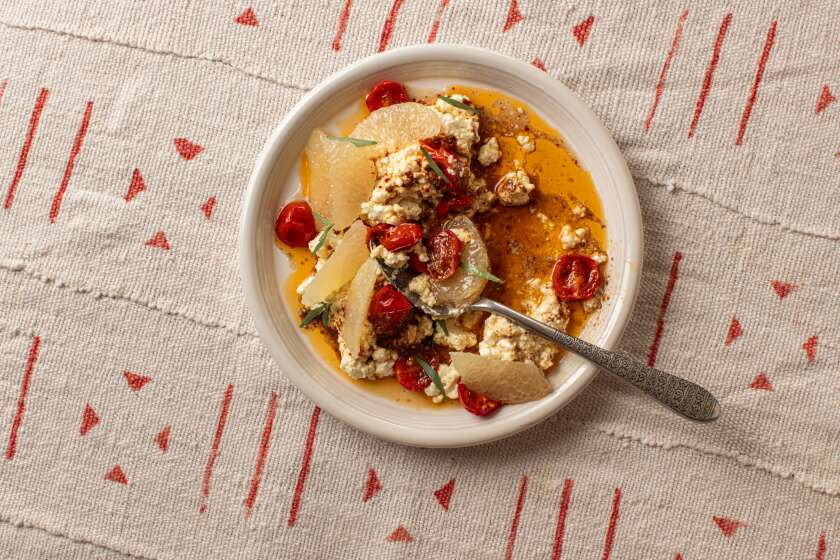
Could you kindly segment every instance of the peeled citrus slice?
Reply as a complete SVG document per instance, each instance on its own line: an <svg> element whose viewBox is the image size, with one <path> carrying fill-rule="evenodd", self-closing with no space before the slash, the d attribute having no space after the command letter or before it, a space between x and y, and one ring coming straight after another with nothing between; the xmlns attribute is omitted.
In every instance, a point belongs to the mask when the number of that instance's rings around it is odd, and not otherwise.
<svg viewBox="0 0 840 560"><path fill-rule="evenodd" d="M368 315L368 310L374 290L374 286L379 272L379 266L376 260L369 258L359 269L352 281L348 291L345 309L345 317L343 335L345 345L350 355L356 358L359 354L361 339L365 321Z"/></svg>
<svg viewBox="0 0 840 560"><path fill-rule="evenodd" d="M434 136L440 133L442 124L439 115L430 107L419 103L407 102L381 108L373 112L356 126L350 136L376 141L378 143L371 147L378 156L387 151L394 151L418 140Z"/></svg>
<svg viewBox="0 0 840 560"><path fill-rule="evenodd" d="M538 367L529 362L507 362L471 353L450 352L452 364L460 374L461 381L466 387L491 399L511 404L527 402L542 398L551 392L552 386Z"/></svg>
<svg viewBox="0 0 840 560"><path fill-rule="evenodd" d="M325 264L315 275L312 281L304 291L301 300L304 306L308 308L326 300L331 295L353 279L360 267L369 257L369 251L366 244L367 228L361 221L355 221L345 234L343 238Z"/></svg>
<svg viewBox="0 0 840 560"><path fill-rule="evenodd" d="M321 129L315 129L310 136L305 152L310 165L310 184L309 201L312 208L330 220L338 230L344 229L359 216L361 204L369 199L375 183L375 168L372 158L371 147L357 147L350 142L331 139Z"/></svg>
<svg viewBox="0 0 840 560"><path fill-rule="evenodd" d="M431 282L431 290L439 305L450 306L456 306L469 305L479 297L486 284L487 280L469 273L462 264L452 276L445 280ZM472 235L469 243L462 243L461 261L468 264L477 269L489 272L489 259L485 245L478 230L470 219L460 214L444 222L444 229L464 229Z"/></svg>

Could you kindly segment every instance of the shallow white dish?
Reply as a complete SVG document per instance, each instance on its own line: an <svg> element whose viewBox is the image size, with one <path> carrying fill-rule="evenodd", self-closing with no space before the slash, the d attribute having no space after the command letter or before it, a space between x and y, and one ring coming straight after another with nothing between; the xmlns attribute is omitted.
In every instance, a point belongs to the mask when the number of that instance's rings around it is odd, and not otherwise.
<svg viewBox="0 0 840 560"><path fill-rule="evenodd" d="M363 390L330 367L313 351L283 296L283 285L291 269L285 255L275 247L273 225L278 211L299 189L298 175L300 155L313 128L325 127L357 104L372 86L384 78L441 90L452 84L473 85L506 93L523 101L559 132L584 169L590 173L603 205L608 239L607 298L602 309L591 318L581 337L609 350L617 344L635 304L642 266L642 223L636 190L622 155L604 126L576 95L558 81L530 65L484 49L454 45L426 45L397 49L363 59L324 81L293 108L274 131L259 156L245 196L240 233L240 265L245 297L259 334L283 373L325 412L361 430L393 442L426 447L453 447L480 444L515 434L549 417L582 391L597 373L596 367L573 355L566 355L550 377L555 390L541 401L504 407L491 417L479 418L455 407L417 410Z"/></svg>

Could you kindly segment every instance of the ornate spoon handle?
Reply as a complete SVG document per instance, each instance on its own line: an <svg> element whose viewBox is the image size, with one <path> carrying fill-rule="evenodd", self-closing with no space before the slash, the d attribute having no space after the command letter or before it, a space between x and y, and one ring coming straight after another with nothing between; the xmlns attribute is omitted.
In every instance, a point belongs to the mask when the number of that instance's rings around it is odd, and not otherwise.
<svg viewBox="0 0 840 560"><path fill-rule="evenodd" d="M644 392L675 412L691 420L703 422L713 421L720 416L720 406L716 398L708 391L699 385L660 370L649 367L622 353L602 349L547 325L490 299L481 298L470 307L503 316L527 330L549 340L594 363L603 369L621 378Z"/></svg>

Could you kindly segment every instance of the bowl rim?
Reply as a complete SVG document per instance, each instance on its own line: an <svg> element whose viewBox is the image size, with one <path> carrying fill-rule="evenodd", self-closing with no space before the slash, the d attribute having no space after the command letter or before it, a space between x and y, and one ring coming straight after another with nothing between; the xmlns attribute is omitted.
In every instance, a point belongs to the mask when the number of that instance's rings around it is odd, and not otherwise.
<svg viewBox="0 0 840 560"><path fill-rule="evenodd" d="M256 233L262 200L276 161L297 123L328 99L332 93L361 76L375 74L385 68L421 62L462 62L492 68L529 82L543 90L558 103L570 107L581 120L586 122L588 132L610 168L610 173L623 195L620 213L626 225L625 238L619 240L625 251L625 263L636 262L635 266L625 265L621 283L613 296L619 299L599 340L604 348L611 349L618 344L635 306L640 284L643 253L642 220L637 191L623 155L605 126L580 98L560 81L531 65L513 58L481 47L447 44L433 44L402 47L366 57L329 76L302 98L276 126L260 152L244 195L239 232L239 265L245 300L261 340L284 375L315 404L332 416L349 425L380 438L397 443L426 447L459 447L487 443L513 435L542 421L557 412L580 393L598 374L597 366L590 363L563 388L508 422L496 422L441 438L439 433L432 439L421 429L397 425L372 416L359 415L343 406L329 391L325 391L307 372L282 366L289 358L261 297Z"/></svg>

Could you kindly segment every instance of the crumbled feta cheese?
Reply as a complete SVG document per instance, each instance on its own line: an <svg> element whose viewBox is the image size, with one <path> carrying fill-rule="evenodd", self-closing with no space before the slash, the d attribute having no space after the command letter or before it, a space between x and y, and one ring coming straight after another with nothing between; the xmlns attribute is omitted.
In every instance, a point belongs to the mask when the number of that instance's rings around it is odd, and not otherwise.
<svg viewBox="0 0 840 560"><path fill-rule="evenodd" d="M531 181L527 174L521 169L517 169L504 175L496 185L495 190L501 204L507 206L520 206L528 203L530 199L530 193L535 189L535 185Z"/></svg>
<svg viewBox="0 0 840 560"><path fill-rule="evenodd" d="M408 263L409 257L409 251L392 252L380 244L374 247L370 252L370 256L373 258L380 259L388 266L395 268L402 268Z"/></svg>
<svg viewBox="0 0 840 560"><path fill-rule="evenodd" d="M488 166L498 161L501 156L501 151L496 137L492 137L484 143L478 150L478 161L483 166Z"/></svg>
<svg viewBox="0 0 840 560"><path fill-rule="evenodd" d="M582 302L585 313L590 313L597 310L601 307L601 297L597 294L591 298L587 299Z"/></svg>
<svg viewBox="0 0 840 560"><path fill-rule="evenodd" d="M574 216L578 218L582 218L586 216L587 212L587 209L584 205L576 204L571 207L571 212Z"/></svg>
<svg viewBox="0 0 840 560"><path fill-rule="evenodd" d="M426 395L432 397L433 403L440 403L444 401L444 396L449 399L454 400L458 398L458 391L457 386L460 379L460 376L456 368L451 365L443 364L438 367L437 372L444 390L444 395L442 395L435 384L433 383L426 387L424 391Z"/></svg>
<svg viewBox="0 0 840 560"><path fill-rule="evenodd" d="M394 346L401 348L416 346L423 342L423 340L432 335L435 327L431 318L424 314L418 314L418 318L416 322L412 322L401 327L399 334L393 341Z"/></svg>
<svg viewBox="0 0 840 560"><path fill-rule="evenodd" d="M445 322L448 335L439 324L435 326L435 329L433 341L437 344L458 351L462 351L476 345L477 341L476 335L470 331L462 327L456 319L447 319Z"/></svg>
<svg viewBox="0 0 840 560"><path fill-rule="evenodd" d="M408 288L409 291L418 295L419 299L425 304L429 306L434 306L438 303L436 297L432 290L431 281L431 277L427 274L419 274L413 278L409 283Z"/></svg>
<svg viewBox="0 0 840 560"><path fill-rule="evenodd" d="M363 328L363 334L360 345L360 350L357 356L351 355L344 342L342 331L338 335L339 351L341 356L340 365L341 369L354 379L360 379L365 378L373 380L389 376L394 374L393 366L398 356L395 351L377 346L372 326L369 321L365 321Z"/></svg>
<svg viewBox="0 0 840 560"><path fill-rule="evenodd" d="M526 154L531 153L535 151L535 144L533 139L528 135L517 135L516 139Z"/></svg>
<svg viewBox="0 0 840 560"><path fill-rule="evenodd" d="M465 246L470 244L474 239L472 232L462 228L455 228L451 230L454 233L461 243L461 244Z"/></svg>
<svg viewBox="0 0 840 560"><path fill-rule="evenodd" d="M560 240L563 248L567 250L576 248L585 244L589 236L589 229L585 227L578 228L573 230L570 225L564 224L561 229L560 236Z"/></svg>
<svg viewBox="0 0 840 560"><path fill-rule="evenodd" d="M606 263L608 259L606 254L598 251L597 251L591 255L591 257L595 262L599 264L603 264Z"/></svg>
<svg viewBox="0 0 840 560"><path fill-rule="evenodd" d="M433 107L440 114L443 134L451 136L455 139L458 151L463 155L469 156L473 145L478 141L479 120L477 115L472 112L454 106L439 98ZM465 103L469 103L469 98L459 94L452 94L450 98Z"/></svg>
<svg viewBox="0 0 840 560"><path fill-rule="evenodd" d="M340 243L342 236L335 233L334 229L330 229L328 233L320 232L308 243L308 249L320 259L327 259L332 253L336 246ZM327 236L323 244L319 249L317 254L314 253L315 248L321 241L323 235Z"/></svg>

